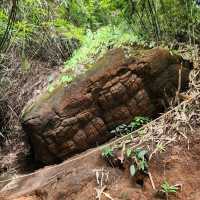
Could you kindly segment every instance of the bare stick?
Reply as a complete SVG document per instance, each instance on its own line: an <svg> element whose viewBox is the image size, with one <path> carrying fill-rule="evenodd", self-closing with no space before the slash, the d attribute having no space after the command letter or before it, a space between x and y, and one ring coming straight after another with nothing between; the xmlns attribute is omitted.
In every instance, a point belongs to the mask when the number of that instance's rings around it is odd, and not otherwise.
<svg viewBox="0 0 200 200"><path fill-rule="evenodd" d="M156 189L152 176L150 172L148 172L149 177L153 190L157 190Z"/></svg>

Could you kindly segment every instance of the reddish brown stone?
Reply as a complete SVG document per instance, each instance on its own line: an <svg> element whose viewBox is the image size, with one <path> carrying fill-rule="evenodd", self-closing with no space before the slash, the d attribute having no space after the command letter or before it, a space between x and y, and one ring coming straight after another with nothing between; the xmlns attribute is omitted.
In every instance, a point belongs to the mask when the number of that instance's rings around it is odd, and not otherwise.
<svg viewBox="0 0 200 200"><path fill-rule="evenodd" d="M105 134L106 130L106 126L104 122L101 118L96 118L92 120L93 125L99 133L100 134Z"/></svg>
<svg viewBox="0 0 200 200"><path fill-rule="evenodd" d="M22 124L25 132L29 135L32 147L34 150L36 160L46 163L53 163L59 160L63 160L83 150L106 141L110 137L109 130L117 126L121 123L128 123L132 120L134 116L143 115L151 116L159 112L166 94L171 97L174 96L177 89L178 77L178 70L181 65L180 60L177 56L173 56L166 50L159 48L149 50L145 50L136 53L137 57L133 59L129 58L127 59L122 49L113 50L109 52L97 62L93 69L73 82L70 86L64 87L59 87L50 95L45 94L36 100L32 106L25 109L22 119ZM182 73L182 86L184 87L188 84L189 66L184 63Z"/></svg>
<svg viewBox="0 0 200 200"><path fill-rule="evenodd" d="M73 140L76 144L77 145L82 149L86 149L88 146L87 141L87 137L84 131L80 129L75 135L74 134Z"/></svg>
<svg viewBox="0 0 200 200"><path fill-rule="evenodd" d="M109 127L113 128L115 125L116 124L128 123L132 118L132 116L127 107L128 106L123 105L122 106L118 106L114 108L105 114L104 116L106 124L108 124Z"/></svg>
<svg viewBox="0 0 200 200"><path fill-rule="evenodd" d="M87 111L81 112L81 113L77 115L78 122L81 124L85 124L86 123L90 120L91 120L93 116L92 111L93 110L87 110L89 111L85 110Z"/></svg>
<svg viewBox="0 0 200 200"><path fill-rule="evenodd" d="M67 126L71 126L77 123L78 121L76 117L71 117L73 118L68 118L62 121L61 126L66 127Z"/></svg>
<svg viewBox="0 0 200 200"><path fill-rule="evenodd" d="M99 138L99 133L96 129L93 123L94 122L89 122L84 129L84 131L86 134L88 143L92 145L93 143L94 145L96 140L97 141L98 136Z"/></svg>

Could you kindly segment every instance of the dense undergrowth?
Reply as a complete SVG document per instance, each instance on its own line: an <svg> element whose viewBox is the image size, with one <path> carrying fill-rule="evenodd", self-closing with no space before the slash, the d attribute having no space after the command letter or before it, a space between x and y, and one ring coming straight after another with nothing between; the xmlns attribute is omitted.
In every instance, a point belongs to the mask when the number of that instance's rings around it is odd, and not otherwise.
<svg viewBox="0 0 200 200"><path fill-rule="evenodd" d="M171 41L175 40L183 42L194 42L199 39L199 35L200 31L199 26L200 19L199 8L196 1L190 0L158 0L154 1L150 0L127 1L123 0L112 1L108 0L103 0L99 1L93 0L70 1L62 0L49 2L45 0L26 0L18 2L16 13L16 19L11 30L11 37L7 49L15 48L19 55L23 59L30 57L49 58L48 55L43 55L47 50L49 55L54 48L54 61L56 56L67 59L67 54L71 55L78 45L83 45L87 52L89 47L95 53L96 49L103 48L105 42L112 43L119 40L116 35L122 34L120 40L128 41L131 40L153 40L158 42L162 40ZM4 1L0 6L0 38L2 38L8 22L11 6L11 1ZM85 53L80 59L88 55ZM81 54L75 54L77 58ZM90 46L88 46L89 43L94 43ZM97 36L93 32L98 32ZM93 37L97 37L97 42ZM126 22L126 28L124 25Z"/></svg>

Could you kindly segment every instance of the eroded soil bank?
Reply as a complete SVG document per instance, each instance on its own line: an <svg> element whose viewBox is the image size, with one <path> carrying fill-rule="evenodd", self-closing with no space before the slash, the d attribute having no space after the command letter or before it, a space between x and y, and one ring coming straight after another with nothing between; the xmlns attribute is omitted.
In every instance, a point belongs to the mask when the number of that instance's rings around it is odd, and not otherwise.
<svg viewBox="0 0 200 200"><path fill-rule="evenodd" d="M177 184L181 186L180 190L174 195L169 197L169 199L194 200L199 200L200 194L200 147L200 133L198 130L194 135L189 138L170 144L165 152L156 154L150 162L149 167L156 190L153 190L151 182L148 177L144 177L144 186L137 184L139 177L131 178L128 168L123 170L112 168L107 166L100 156L99 152L93 153L89 156L84 157L68 164L63 167L60 166L48 171L48 168L43 169L39 174L28 178L21 182L21 186L17 185L20 189L16 191L13 190L5 195L7 200L77 200L88 200L96 199L96 192L95 188L99 188L98 187L95 169L96 170L104 169L104 180L103 185L107 188L103 191L110 197L106 197L103 193L101 199L130 200L144 200L163 199L160 197L156 196L157 192L164 180L166 180L173 185ZM49 180L49 184L40 188L41 182ZM27 196L16 198L18 196L25 195L27 191ZM58 175L56 180L53 175L54 173ZM107 180L106 175L109 171L108 179ZM100 181L101 176L97 177Z"/></svg>

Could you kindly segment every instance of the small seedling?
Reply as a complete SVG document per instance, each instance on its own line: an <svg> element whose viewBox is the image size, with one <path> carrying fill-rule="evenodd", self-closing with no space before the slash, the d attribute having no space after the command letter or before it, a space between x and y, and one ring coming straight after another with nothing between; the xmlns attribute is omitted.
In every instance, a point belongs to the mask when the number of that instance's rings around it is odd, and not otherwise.
<svg viewBox="0 0 200 200"><path fill-rule="evenodd" d="M135 117L130 124L126 125L128 124L122 124L118 126L114 129L110 131L111 134L117 136L125 135L130 133L138 129L144 125L145 124L151 121L150 120L148 117L137 116L139 117Z"/></svg>
<svg viewBox="0 0 200 200"><path fill-rule="evenodd" d="M165 146L161 143L159 143L156 145L156 149L160 152L165 152L166 150Z"/></svg>
<svg viewBox="0 0 200 200"><path fill-rule="evenodd" d="M150 122L150 119L147 117L137 116L139 117L135 117L131 123L130 125L131 125L132 130L135 130L139 128L145 124L146 124Z"/></svg>
<svg viewBox="0 0 200 200"><path fill-rule="evenodd" d="M147 156L148 152L145 150L141 149L137 149L135 150L135 154L137 161L138 169L141 171L146 173L148 169L148 161Z"/></svg>
<svg viewBox="0 0 200 200"><path fill-rule="evenodd" d="M115 128L115 129L110 132L112 135L118 136L125 135L131 132L128 126L129 125L123 124L120 125Z"/></svg>
<svg viewBox="0 0 200 200"><path fill-rule="evenodd" d="M62 76L61 76L60 80L62 84L67 84L72 82L73 78L72 76L68 75L64 75Z"/></svg>
<svg viewBox="0 0 200 200"><path fill-rule="evenodd" d="M135 151L130 148L126 148L124 144L121 152L117 151L114 152L113 148L109 147L106 147L102 149L101 156L113 167L125 168L124 167L124 166L127 162L125 161L125 157L128 161L128 163L131 163L130 168L130 172L131 176L136 176L134 175L138 172L142 172L144 174L148 174L148 151L139 148L135 150Z"/></svg>
<svg viewBox="0 0 200 200"><path fill-rule="evenodd" d="M114 156L113 151L113 149L109 147L106 147L102 149L102 157L105 158L110 158Z"/></svg>
<svg viewBox="0 0 200 200"><path fill-rule="evenodd" d="M174 194L178 191L178 187L173 185L171 185L168 183L169 182L165 180L162 184L161 187L161 192L164 193L167 198L167 200L170 194Z"/></svg>
<svg viewBox="0 0 200 200"><path fill-rule="evenodd" d="M133 162L130 167L130 172L131 176L134 176L137 172L138 171L142 172L146 174L148 170L148 160L147 156L148 152L146 150L140 149L136 149L133 153L132 151L128 149L127 152L127 158L132 158Z"/></svg>
<svg viewBox="0 0 200 200"><path fill-rule="evenodd" d="M124 153L120 153L120 151L115 150L115 151L110 147L106 147L102 149L102 153L101 154L104 160L112 167L114 167L123 168L124 162Z"/></svg>

